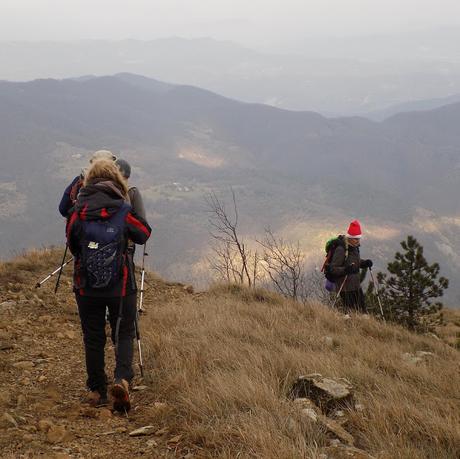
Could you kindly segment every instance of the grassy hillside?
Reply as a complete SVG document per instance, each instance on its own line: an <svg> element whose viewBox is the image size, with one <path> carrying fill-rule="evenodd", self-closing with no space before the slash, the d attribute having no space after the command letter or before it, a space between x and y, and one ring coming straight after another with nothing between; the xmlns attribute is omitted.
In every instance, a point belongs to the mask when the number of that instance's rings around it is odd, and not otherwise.
<svg viewBox="0 0 460 459"><path fill-rule="evenodd" d="M135 384L147 386L134 393L134 408L128 418L113 415L107 410L89 410L78 403L84 388L83 354L78 321L70 288L70 269L65 273L61 290L54 297L52 281L36 292L35 281L59 264L62 253L50 250L34 252L0 265L0 371L1 375L0 404L3 414L0 421L0 447L3 457L112 457L116 450L121 457L254 458L446 458L455 458L460 449L458 380L460 360L458 351L433 337L414 335L398 327L382 324L367 316L345 316L320 304L299 305L264 291L220 285L206 292L195 293L181 285L164 282L149 272L147 278L146 315L141 318L144 341L146 376L144 382L136 379ZM291 387L299 376L314 373L340 381L344 377L352 387L354 401L337 410L325 413L350 435L353 448L345 449L323 423L306 417L289 395ZM141 426L150 426L148 436L132 437L128 433ZM321 410L312 403L311 408L319 415ZM412 357L418 352L422 357L417 360Z"/></svg>

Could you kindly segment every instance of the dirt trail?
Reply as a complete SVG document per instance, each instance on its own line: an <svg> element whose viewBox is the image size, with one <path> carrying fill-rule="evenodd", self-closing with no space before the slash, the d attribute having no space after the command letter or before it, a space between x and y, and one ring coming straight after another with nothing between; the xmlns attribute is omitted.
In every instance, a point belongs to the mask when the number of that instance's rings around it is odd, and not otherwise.
<svg viewBox="0 0 460 459"><path fill-rule="evenodd" d="M109 409L93 409L81 403L85 390L84 358L81 333L75 303L71 293L69 271L62 277L62 286L56 297L53 293L54 280L39 290L34 289L37 273L21 272L21 282L3 284L0 294L0 458L29 458L41 457L61 459L67 458L152 457L193 457L187 450L178 451L174 433L169 433L167 426L154 426L156 434L143 437L132 437L128 434L138 428L148 425L153 410L162 409L164 404L155 399L155 392L149 384L136 377L134 386L148 386L132 393L133 408L127 417L111 413ZM188 294L181 285L171 285L149 279L150 284L147 299L147 304L173 297L179 298ZM108 339L106 351L108 362L107 374L111 376L113 367L113 347Z"/></svg>

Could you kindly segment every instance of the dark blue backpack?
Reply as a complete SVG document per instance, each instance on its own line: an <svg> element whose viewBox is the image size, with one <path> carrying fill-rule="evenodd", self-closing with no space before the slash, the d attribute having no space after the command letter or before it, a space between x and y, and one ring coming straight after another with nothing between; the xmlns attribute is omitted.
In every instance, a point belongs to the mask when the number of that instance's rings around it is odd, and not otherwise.
<svg viewBox="0 0 460 459"><path fill-rule="evenodd" d="M81 220L81 226L82 230L80 240L80 268L84 274L84 287L100 290L111 288L119 282L123 275L124 260L126 255L127 245L127 240L125 236L125 231L126 227L125 220L126 216L132 207L128 204L124 204L117 213L114 214L109 218L98 220Z"/></svg>

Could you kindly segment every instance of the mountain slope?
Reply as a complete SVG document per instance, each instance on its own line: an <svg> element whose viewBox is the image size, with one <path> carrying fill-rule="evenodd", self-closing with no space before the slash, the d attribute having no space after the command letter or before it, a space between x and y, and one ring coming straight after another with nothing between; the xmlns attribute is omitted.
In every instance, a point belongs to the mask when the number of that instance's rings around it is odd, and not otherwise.
<svg viewBox="0 0 460 459"><path fill-rule="evenodd" d="M112 457L114 453L128 457L180 457L341 458L454 458L460 444L457 379L460 363L458 351L431 337L417 336L397 327L376 322L373 318L358 316L347 317L318 304L302 305L290 302L262 290L251 291L235 287L219 287L207 292L193 294L180 285L167 283L148 273L145 306L148 314L141 318L146 374L143 391L133 392L134 407L128 418L81 406L80 399L84 392L84 363L78 318L70 288L70 270L65 271L58 296L53 295L53 280L36 291L33 284L61 261L62 253L58 251L37 251L0 265L0 370L2 383L1 392L0 445L3 457L44 456L53 458ZM301 374L320 373L339 382L344 377L353 388L354 403L328 415L328 428L304 415L289 397L290 386ZM129 432L150 425L148 437L130 437ZM362 451L350 456L351 449L343 445L346 440ZM107 351L111 369L113 348L109 345ZM421 351L424 358L416 361L412 356ZM313 402L309 409L319 413L319 408Z"/></svg>
<svg viewBox="0 0 460 459"><path fill-rule="evenodd" d="M427 249L429 257L440 261L448 276L457 276L459 261L455 256L459 246L456 229L459 208L454 196L460 182L458 150L460 141L456 127L460 117L460 104L420 115L413 114L379 123L360 118L327 119L313 112L291 112L262 105L237 102L198 88L168 84L133 75L122 74L111 77L84 78L80 80L40 80L27 83L0 83L0 127L2 167L0 173L0 254L42 244L59 244L63 237L63 222L55 211L64 187L86 164L90 152L100 148L108 148L127 158L134 166L132 182L142 190L155 231L155 266L161 273L177 279L197 280L207 272L203 265L208 243L208 217L203 198L211 189L225 199L231 186L236 190L240 208L242 234L255 239L266 226L300 240L309 257L319 259L324 242L332 234L343 231L351 217L364 219L370 241L366 249L382 268L408 232L415 232ZM428 219L431 226L436 221L435 231L426 231ZM457 304L455 290L451 304Z"/></svg>

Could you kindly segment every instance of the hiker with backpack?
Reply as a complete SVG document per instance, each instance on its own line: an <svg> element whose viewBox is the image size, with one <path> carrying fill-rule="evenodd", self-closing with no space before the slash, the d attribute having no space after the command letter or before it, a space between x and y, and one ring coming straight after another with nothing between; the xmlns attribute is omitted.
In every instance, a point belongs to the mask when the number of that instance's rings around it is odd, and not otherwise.
<svg viewBox="0 0 460 459"><path fill-rule="evenodd" d="M372 268L373 263L370 259L362 260L360 256L360 242L362 235L361 227L359 221L355 220L350 224L346 235L334 239L328 242L326 246L327 256L324 269L327 281L330 287L332 282L337 295L341 297L345 311L353 311L365 313L367 312L364 293L361 286L368 268Z"/></svg>
<svg viewBox="0 0 460 459"><path fill-rule="evenodd" d="M116 362L113 385L111 391L114 409L121 412L127 412L130 408L129 385L134 375L132 367L136 312L136 284L131 259L127 254L128 239L137 244L144 244L150 236L151 229L145 219L135 213L128 202L128 190L126 182L113 160L100 159L93 162L86 173L73 210L68 220L66 230L68 245L75 258L74 271L74 290L83 332L87 374L87 385L90 392L87 401L94 406L102 406L108 403L107 396L107 378L105 372L104 358L106 313L108 307L112 341L115 345L115 358Z"/></svg>
<svg viewBox="0 0 460 459"><path fill-rule="evenodd" d="M84 177L85 173L85 169L83 169L80 174L81 175L75 177L72 181L66 188L61 199L59 206L59 211L62 216L66 218L68 217L77 200L77 198L79 191L83 185ZM113 153L107 150L99 150L94 152L90 159L90 165L94 163L95 161L103 159L115 161L116 157Z"/></svg>

